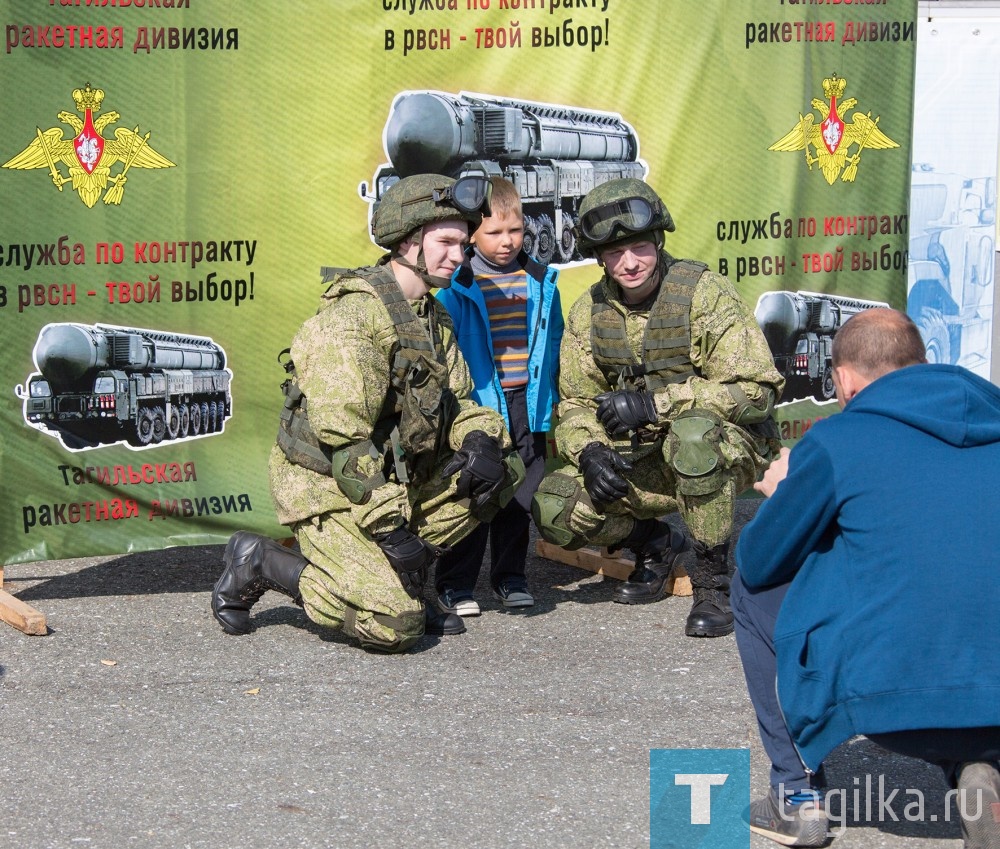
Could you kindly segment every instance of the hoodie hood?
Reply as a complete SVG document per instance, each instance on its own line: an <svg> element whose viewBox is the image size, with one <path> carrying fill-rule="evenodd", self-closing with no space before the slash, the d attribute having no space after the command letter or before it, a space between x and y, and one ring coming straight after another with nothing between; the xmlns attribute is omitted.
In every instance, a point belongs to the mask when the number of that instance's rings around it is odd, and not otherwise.
<svg viewBox="0 0 1000 849"><path fill-rule="evenodd" d="M920 364L893 371L872 382L847 404L845 411L873 414L896 420L956 447L970 447L1000 442L1000 388L961 367L941 364Z"/></svg>

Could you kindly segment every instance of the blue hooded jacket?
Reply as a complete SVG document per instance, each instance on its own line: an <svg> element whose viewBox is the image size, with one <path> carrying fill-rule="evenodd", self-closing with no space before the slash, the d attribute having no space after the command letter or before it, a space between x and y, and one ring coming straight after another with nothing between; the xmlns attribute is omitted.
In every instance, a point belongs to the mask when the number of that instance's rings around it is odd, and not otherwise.
<svg viewBox="0 0 1000 849"><path fill-rule="evenodd" d="M758 588L791 581L776 623L777 688L785 720L805 765L814 771L833 748L853 736L915 729L1000 726L1000 389L958 366L923 364L891 372L862 389L839 414L815 424L790 453L788 475L741 533L735 555L745 584Z"/></svg>
<svg viewBox="0 0 1000 849"><path fill-rule="evenodd" d="M516 261L527 273L527 320L529 340L528 366L529 378L526 394L529 425L532 432L543 433L549 432L553 405L559 400L557 386L560 348L564 324L557 282L558 270L537 262L522 251ZM436 296L452 317L459 347L468 364L473 382L472 398L480 404L498 410L504 417L509 429L510 420L494 359L493 344L486 304L479 286L475 284L471 269L465 264L454 273L451 287L436 292Z"/></svg>

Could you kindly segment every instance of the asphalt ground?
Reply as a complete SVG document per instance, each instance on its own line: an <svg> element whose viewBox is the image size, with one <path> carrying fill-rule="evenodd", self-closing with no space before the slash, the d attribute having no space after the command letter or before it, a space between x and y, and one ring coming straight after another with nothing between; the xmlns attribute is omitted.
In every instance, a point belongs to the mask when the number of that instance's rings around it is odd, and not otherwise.
<svg viewBox="0 0 1000 849"><path fill-rule="evenodd" d="M733 637L694 640L682 634L691 599L670 596L655 604L630 607L610 602L615 580L531 555L528 573L537 604L522 613L505 612L491 596L483 570L477 594L484 611L460 637L424 638L409 654L388 657L363 651L345 637L320 630L278 594L268 593L254 610L255 631L244 638L225 635L210 615L210 591L221 570L222 546L203 546L138 554L43 562L7 567L5 587L47 616L49 635L28 637L0 623L0 846L27 849L89 847L202 847L242 849L298 847L629 847L649 847L649 760L651 748L751 748L753 797L766 793L768 764L761 749ZM945 784L934 767L890 754L861 737L839 747L826 763L828 785L848 802L846 829L834 848L960 849L959 821L944 808ZM740 525L757 507L753 499L740 503ZM898 789L887 808L879 805L879 777L886 796ZM754 835L753 849L778 845Z"/></svg>

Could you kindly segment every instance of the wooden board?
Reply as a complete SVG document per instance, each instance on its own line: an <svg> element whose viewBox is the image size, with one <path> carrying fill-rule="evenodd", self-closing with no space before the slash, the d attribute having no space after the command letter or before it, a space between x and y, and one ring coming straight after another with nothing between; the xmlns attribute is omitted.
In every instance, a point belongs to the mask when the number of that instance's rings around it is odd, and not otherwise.
<svg viewBox="0 0 1000 849"><path fill-rule="evenodd" d="M579 567L592 572L625 581L634 568L634 562L630 559L609 554L606 549L598 549L586 547L573 551L569 551L540 539L536 542L536 554L547 559ZM667 592L673 595L682 596L692 596L691 581L681 566L677 566L667 584Z"/></svg>
<svg viewBox="0 0 1000 849"><path fill-rule="evenodd" d="M47 635L47 627L44 615L4 590L0 590L0 619L26 634L33 635Z"/></svg>

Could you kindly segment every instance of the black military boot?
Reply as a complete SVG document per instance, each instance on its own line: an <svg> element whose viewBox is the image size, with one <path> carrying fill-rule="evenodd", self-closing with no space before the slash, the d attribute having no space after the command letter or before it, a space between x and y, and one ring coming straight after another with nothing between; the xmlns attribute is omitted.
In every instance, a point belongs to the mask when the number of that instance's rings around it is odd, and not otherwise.
<svg viewBox="0 0 1000 849"><path fill-rule="evenodd" d="M462 617L454 613L447 613L440 611L431 603L425 603L425 634L435 636L458 635L466 632L466 626Z"/></svg>
<svg viewBox="0 0 1000 849"><path fill-rule="evenodd" d="M612 601L625 604L633 604L653 602L663 597L676 555L688 549L688 542L684 534L672 527L668 522L656 519L637 520L631 533L618 547L631 549L635 554L635 566L627 581L615 588Z"/></svg>
<svg viewBox="0 0 1000 849"><path fill-rule="evenodd" d="M734 631L733 618L729 600L730 580L728 565L728 554L729 541L710 548L695 540L693 546L696 554L695 563L689 571L693 592L693 605L686 622L685 633L689 636L716 637L726 635Z"/></svg>
<svg viewBox="0 0 1000 849"><path fill-rule="evenodd" d="M245 531L238 531L229 539L224 556L225 569L214 587L212 597L212 611L226 633L237 635L247 634L251 631L249 611L267 590L275 590L291 597L296 605L302 603L298 587L300 575L308 562L299 553L263 536Z"/></svg>

